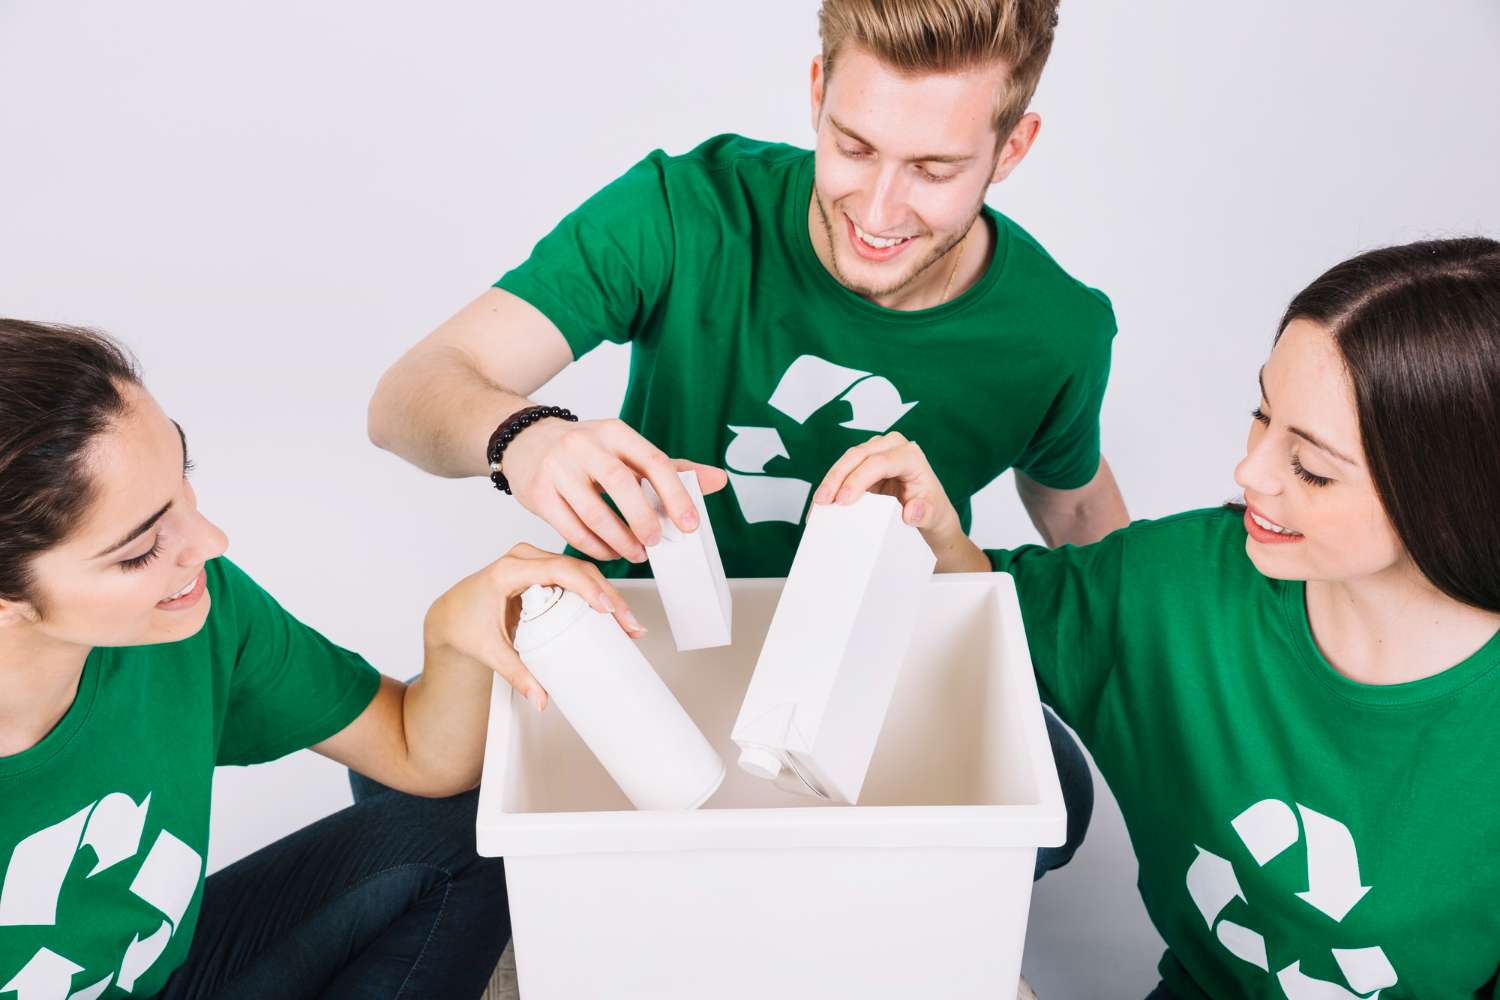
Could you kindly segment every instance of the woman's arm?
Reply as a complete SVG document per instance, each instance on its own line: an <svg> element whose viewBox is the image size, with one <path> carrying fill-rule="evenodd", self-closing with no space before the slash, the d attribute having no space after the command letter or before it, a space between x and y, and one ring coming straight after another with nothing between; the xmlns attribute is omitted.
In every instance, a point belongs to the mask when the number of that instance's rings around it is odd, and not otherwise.
<svg viewBox="0 0 1500 1000"><path fill-rule="evenodd" d="M384 677L378 694L362 714L340 732L314 746L314 750L388 786L414 794L429 796L453 795L474 787L480 779L493 675L499 674L540 711L546 704L546 693L516 655L509 638L518 610L515 598L532 585L552 585L576 592L598 611L613 614L627 634L638 635L643 631L621 597L594 565L520 544L501 559L455 585L430 607L424 623L424 670L409 686Z"/></svg>

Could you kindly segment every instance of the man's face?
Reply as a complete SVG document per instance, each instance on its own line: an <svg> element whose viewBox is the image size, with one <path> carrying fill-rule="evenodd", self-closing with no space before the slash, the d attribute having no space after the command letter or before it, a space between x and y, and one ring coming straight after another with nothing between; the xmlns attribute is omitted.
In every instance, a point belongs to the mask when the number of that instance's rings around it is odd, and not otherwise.
<svg viewBox="0 0 1500 1000"><path fill-rule="evenodd" d="M813 227L822 227L834 274L845 287L872 299L895 297L915 284L942 283L931 267L965 236L980 211L987 186L1005 175L1020 157L1001 159L1005 148L993 126L994 103L1007 73L1000 63L961 73L903 76L857 45L846 44L839 50L832 79L825 76L820 58L813 66L813 120L816 138Z"/></svg>

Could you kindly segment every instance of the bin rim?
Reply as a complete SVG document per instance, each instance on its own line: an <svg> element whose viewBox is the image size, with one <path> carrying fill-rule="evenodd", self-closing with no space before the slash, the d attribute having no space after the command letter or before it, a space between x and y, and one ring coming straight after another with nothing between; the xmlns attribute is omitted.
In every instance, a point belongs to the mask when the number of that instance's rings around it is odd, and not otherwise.
<svg viewBox="0 0 1500 1000"><path fill-rule="evenodd" d="M1007 573L945 573L933 577L932 586L989 589L1000 613L1007 658L1016 664L1022 696L1038 710L1021 712L1025 742L1044 751L1033 755L1033 803L885 806L808 806L708 809L685 812L645 812L621 810L528 813L503 811L497 782L481 785L475 838L479 855L508 857L730 850L778 850L808 848L898 849L905 848L1031 849L1065 843L1066 812L1040 705L1013 578ZM491 736L507 730L516 694L497 676L491 702ZM760 591L782 587L785 578L731 578L731 590ZM614 581L623 592L654 589L650 578ZM499 752L487 759L486 774L493 766L502 773L507 753Z"/></svg>

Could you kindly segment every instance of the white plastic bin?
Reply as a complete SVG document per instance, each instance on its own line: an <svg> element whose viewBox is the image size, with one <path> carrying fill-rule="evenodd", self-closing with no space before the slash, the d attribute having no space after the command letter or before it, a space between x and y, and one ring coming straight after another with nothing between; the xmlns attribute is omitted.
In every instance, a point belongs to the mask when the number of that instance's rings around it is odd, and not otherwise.
<svg viewBox="0 0 1500 1000"><path fill-rule="evenodd" d="M816 802L731 768L720 791L695 813L636 812L558 712L537 713L498 679L494 690L477 826L479 853L505 856L521 1000L740 1000L799 1000L812 998L1006 1000L1015 995L1025 936L1036 847L1062 844L1066 819L1011 578L1005 574L959 574L934 577L858 806ZM734 580L733 646L677 653L651 581L623 581L620 590L651 633L641 642L648 658L722 756L734 755L730 733L784 581Z"/></svg>

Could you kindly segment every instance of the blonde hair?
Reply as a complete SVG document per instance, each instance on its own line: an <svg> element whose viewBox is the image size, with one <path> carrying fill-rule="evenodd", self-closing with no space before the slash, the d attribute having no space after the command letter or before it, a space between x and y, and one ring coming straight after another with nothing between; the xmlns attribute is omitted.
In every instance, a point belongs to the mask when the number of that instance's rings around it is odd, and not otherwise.
<svg viewBox="0 0 1500 1000"><path fill-rule="evenodd" d="M823 0L819 13L825 79L830 78L839 48L853 41L902 74L913 74L962 71L993 62L1005 63L1009 80L997 96L994 124L1001 137L1007 136L1026 112L1050 51L1057 22L1058 0Z"/></svg>

